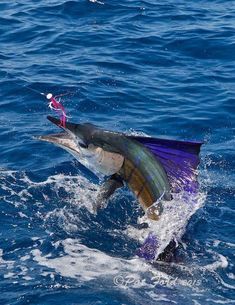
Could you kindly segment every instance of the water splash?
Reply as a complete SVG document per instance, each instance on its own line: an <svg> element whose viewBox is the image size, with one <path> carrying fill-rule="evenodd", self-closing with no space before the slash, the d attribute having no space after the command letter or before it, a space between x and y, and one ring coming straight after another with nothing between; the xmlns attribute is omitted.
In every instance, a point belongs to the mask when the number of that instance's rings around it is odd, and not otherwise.
<svg viewBox="0 0 235 305"><path fill-rule="evenodd" d="M193 264L186 261L179 264L170 263L171 265L160 262L149 264L135 256L135 252L127 259L113 252L106 252L97 242L97 228L102 235L108 229L102 230L103 223L98 222L101 216L93 214L92 205L98 191L98 186L82 175L69 175L55 174L42 181L34 182L27 173L12 171L0 170L0 183L2 187L1 200L12 205L19 218L26 221L40 219L42 228L45 228L47 233L45 237L37 237L34 227L28 248L22 249L16 238L14 252L15 258L5 257L6 250L1 250L1 268L5 268L5 279L10 279L15 282L22 281L27 284L34 280L34 273L36 269L38 276L52 282L51 287L65 287L63 282L58 282L57 276L73 279L80 283L90 282L96 285L101 281L108 287L115 287L129 291L142 287L148 292L149 297L153 300L161 300L164 294L155 292L158 287L181 287L192 290L196 293L201 293L205 291L204 285L205 281L218 281L225 287L231 289L231 285L217 274L217 270L222 268L227 269L228 263L225 257L216 252L210 254L210 263L200 266L196 259ZM126 249L130 252L130 247L133 242L128 242L126 238L142 243L149 231L157 232L159 242L158 256L172 239L179 240L184 233L190 217L205 203L206 193L201 192L195 197L188 197L184 194L175 194L173 202L165 202L162 216L159 222L149 222L149 228L142 230L136 229L132 224L125 227L115 228L116 223L111 221L108 230L110 235L105 235L113 240L124 239ZM113 201L120 201L127 194L117 194ZM90 238L93 234L93 240L88 246L84 238ZM37 209L35 214L28 208L33 205ZM102 211L102 217L108 213L108 208ZM109 213L108 218L103 219L104 223L113 216ZM115 242L109 244L109 248L115 248ZM139 218L139 222L147 220ZM59 236L55 235L59 229ZM34 268L28 268L31 264Z"/></svg>

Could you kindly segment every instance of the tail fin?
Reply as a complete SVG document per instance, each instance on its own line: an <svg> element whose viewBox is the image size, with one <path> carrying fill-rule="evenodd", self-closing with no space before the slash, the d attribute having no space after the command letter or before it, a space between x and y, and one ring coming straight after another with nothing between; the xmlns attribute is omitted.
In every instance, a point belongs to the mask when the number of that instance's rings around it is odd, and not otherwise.
<svg viewBox="0 0 235 305"><path fill-rule="evenodd" d="M163 166L167 174L173 192L180 192L178 191L183 190L194 193L198 190L197 176L197 172L196 170L199 164L200 160L199 158L200 148L203 143L201 142L188 142L172 140L160 139L156 138L140 137L133 137L129 137L139 142L149 149L157 159Z"/></svg>
<svg viewBox="0 0 235 305"><path fill-rule="evenodd" d="M151 231L141 247L137 250L136 254L141 258L143 258L148 261L153 260L155 259L157 250L158 242L156 235L152 232Z"/></svg>

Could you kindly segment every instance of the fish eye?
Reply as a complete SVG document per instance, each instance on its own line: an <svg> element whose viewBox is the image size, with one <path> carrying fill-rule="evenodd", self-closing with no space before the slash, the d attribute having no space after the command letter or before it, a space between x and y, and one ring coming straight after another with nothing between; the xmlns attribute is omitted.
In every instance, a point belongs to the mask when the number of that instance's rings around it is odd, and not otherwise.
<svg viewBox="0 0 235 305"><path fill-rule="evenodd" d="M80 142L78 143L80 147L88 149L87 148L89 147L85 144Z"/></svg>

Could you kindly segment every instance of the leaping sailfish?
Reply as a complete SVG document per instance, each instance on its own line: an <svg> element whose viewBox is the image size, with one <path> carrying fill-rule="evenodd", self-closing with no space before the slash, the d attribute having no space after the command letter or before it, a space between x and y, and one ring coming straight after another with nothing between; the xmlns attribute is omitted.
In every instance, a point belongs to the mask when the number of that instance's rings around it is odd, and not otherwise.
<svg viewBox="0 0 235 305"><path fill-rule="evenodd" d="M164 201L170 201L172 198L172 193L183 190L191 193L196 191L198 187L197 178L197 168L199 164L199 153L202 142L188 142L147 137L131 136L122 133L104 130L92 124L86 123L82 124L68 123L64 126L61 125L59 120L50 116L47 118L56 125L62 128L64 132L36 137L39 139L52 143L66 150L70 153L82 164L95 173L101 173L109 177L100 187L100 191L96 200L96 208L102 207L104 202L119 188L126 184L134 194L144 210L148 218L154 221L158 220L164 208ZM151 233L137 253L141 257L147 260L153 260L156 254L157 242L156 237Z"/></svg>

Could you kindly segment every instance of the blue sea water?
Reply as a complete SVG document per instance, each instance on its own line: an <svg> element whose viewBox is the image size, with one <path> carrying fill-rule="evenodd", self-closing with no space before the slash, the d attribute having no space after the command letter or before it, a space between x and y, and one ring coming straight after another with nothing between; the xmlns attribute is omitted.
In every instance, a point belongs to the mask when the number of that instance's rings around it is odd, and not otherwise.
<svg viewBox="0 0 235 305"><path fill-rule="evenodd" d="M0 174L0 304L119 304L235 304L235 276L234 267L235 233L234 227L235 157L235 1L182 1L168 0L159 2L151 0L95 1L42 0L34 1L25 0L9 1L1 0L0 5L0 57L1 61L0 78L1 127ZM195 205L184 203L182 197L175 201L174 215L167 214L157 233L166 241L171 232L179 232L182 236L181 246L176 252L176 261L169 263L165 262L147 263L136 257L135 252L140 244L141 233L134 227L141 213L137 203L127 189L118 191L107 207L96 215L89 209L97 190L98 179L65 152L51 145L34 140L33 136L58 131L45 118L52 113L43 97L33 89L41 92L68 93L62 100L73 122L90 122L107 129L158 137L204 141L201 154L200 177L200 193Z"/></svg>

